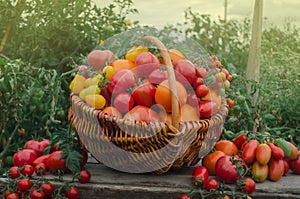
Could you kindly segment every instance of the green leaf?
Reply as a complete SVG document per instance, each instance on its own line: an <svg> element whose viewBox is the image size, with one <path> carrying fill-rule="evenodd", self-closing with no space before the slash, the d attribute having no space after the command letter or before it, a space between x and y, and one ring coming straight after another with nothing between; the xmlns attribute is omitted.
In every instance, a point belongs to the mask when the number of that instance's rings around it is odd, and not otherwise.
<svg viewBox="0 0 300 199"><path fill-rule="evenodd" d="M80 171L81 170L80 165L80 158L83 156L77 151L72 151L67 154L66 163L67 168L73 173L76 173Z"/></svg>

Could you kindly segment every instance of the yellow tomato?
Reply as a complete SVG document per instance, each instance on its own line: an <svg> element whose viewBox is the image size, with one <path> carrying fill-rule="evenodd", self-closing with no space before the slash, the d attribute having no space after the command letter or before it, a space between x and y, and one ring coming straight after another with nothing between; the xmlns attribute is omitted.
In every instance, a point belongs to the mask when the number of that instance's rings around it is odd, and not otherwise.
<svg viewBox="0 0 300 199"><path fill-rule="evenodd" d="M91 94L86 96L85 95L85 100L88 104L96 109L101 109L105 106L106 102L105 98L102 95L98 94Z"/></svg>
<svg viewBox="0 0 300 199"><path fill-rule="evenodd" d="M80 91L79 96L82 100L85 100L85 98L87 95L96 94L100 94L101 90L98 85L92 85L88 87L83 89L83 90Z"/></svg>
<svg viewBox="0 0 300 199"><path fill-rule="evenodd" d="M84 90L85 81L85 77L81 75L77 74L76 74L69 86L69 87L73 93L78 94L83 88Z"/></svg>
<svg viewBox="0 0 300 199"><path fill-rule="evenodd" d="M134 46L126 53L125 58L125 59L129 60L133 62L135 62L136 57L141 53L143 52L147 52L148 50L148 48L141 46L135 47L137 46Z"/></svg>
<svg viewBox="0 0 300 199"><path fill-rule="evenodd" d="M84 84L85 88L86 88L93 85L97 85L102 82L103 82L104 78L103 75L99 74L91 78L86 79Z"/></svg>
<svg viewBox="0 0 300 199"><path fill-rule="evenodd" d="M105 73L105 76L107 80L110 80L115 73L115 71L113 67L108 65L109 66L105 66L102 71Z"/></svg>

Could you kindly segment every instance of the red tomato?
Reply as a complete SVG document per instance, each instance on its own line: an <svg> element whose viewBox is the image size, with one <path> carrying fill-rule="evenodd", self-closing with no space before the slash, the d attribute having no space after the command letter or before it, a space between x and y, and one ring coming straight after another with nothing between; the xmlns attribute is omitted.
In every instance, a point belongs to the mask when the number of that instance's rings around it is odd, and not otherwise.
<svg viewBox="0 0 300 199"><path fill-rule="evenodd" d="M272 181L276 181L280 180L280 179L284 174L284 169L285 171L284 164L284 160L282 159L277 160L275 159L271 159L270 163L269 164L269 179Z"/></svg>
<svg viewBox="0 0 300 199"><path fill-rule="evenodd" d="M24 165L24 168L20 170L20 173L25 176L31 177L32 176L34 172L34 168L30 165Z"/></svg>
<svg viewBox="0 0 300 199"><path fill-rule="evenodd" d="M196 77L196 70L194 64L190 61L186 59L182 59L177 61L174 67L175 69L178 73L175 72L176 80L177 80L183 84L185 87L188 83L191 84L194 82L194 81ZM179 75L180 74L182 75Z"/></svg>
<svg viewBox="0 0 300 199"><path fill-rule="evenodd" d="M21 166L27 164L32 164L32 163L38 156L34 150L30 149L23 149L23 150L16 152L13 157L13 162L15 166Z"/></svg>
<svg viewBox="0 0 300 199"><path fill-rule="evenodd" d="M285 158L284 161L284 175L287 175L288 171L289 173L290 168L289 164L290 166L288 158Z"/></svg>
<svg viewBox="0 0 300 199"><path fill-rule="evenodd" d="M233 140L233 142L239 150L240 149L241 149L243 144L247 141L247 138L245 134L243 133L239 135Z"/></svg>
<svg viewBox="0 0 300 199"><path fill-rule="evenodd" d="M226 102L229 108L235 107L234 106L234 101L232 99L228 98L227 100L226 98Z"/></svg>
<svg viewBox="0 0 300 199"><path fill-rule="evenodd" d="M216 164L216 169L215 167L216 175L221 181L222 181L229 184L234 184L240 177L240 175L237 170L236 165L232 163L231 158L231 156L223 156L219 158Z"/></svg>
<svg viewBox="0 0 300 199"><path fill-rule="evenodd" d="M122 94L118 94L114 99L113 104L116 109L121 113L125 113L131 110L134 105L134 99L130 94L126 93L120 93Z"/></svg>
<svg viewBox="0 0 300 199"><path fill-rule="evenodd" d="M23 192L27 191L31 189L32 184L30 180L26 178L22 178L24 179L20 179L17 183L18 189L22 192Z"/></svg>
<svg viewBox="0 0 300 199"><path fill-rule="evenodd" d="M86 164L88 159L88 155L86 151L85 150L81 150L80 152L81 156L80 161L80 167L83 168Z"/></svg>
<svg viewBox="0 0 300 199"><path fill-rule="evenodd" d="M160 121L160 117L156 112L149 108L144 106L138 105L137 105L128 112L123 118L126 119L134 120L138 121L151 122L156 122Z"/></svg>
<svg viewBox="0 0 300 199"><path fill-rule="evenodd" d="M242 152L242 158L245 162L246 164L250 164L254 162L256 154L256 150L259 144L259 142L257 140L253 139L249 141L245 146Z"/></svg>
<svg viewBox="0 0 300 199"><path fill-rule="evenodd" d="M94 50L90 52L87 57L87 61L88 65L92 67L94 71L95 70L101 70L106 66L107 62L112 62L114 60L114 56L112 52L108 50Z"/></svg>
<svg viewBox="0 0 300 199"><path fill-rule="evenodd" d="M206 167L202 166L197 166L193 171L192 176L192 180L195 185L200 187L205 183L208 178L208 171Z"/></svg>
<svg viewBox="0 0 300 199"><path fill-rule="evenodd" d="M150 52L142 52L136 57L135 62L137 72L139 77L148 77L151 73L153 71L160 68L160 63L157 57Z"/></svg>
<svg viewBox="0 0 300 199"><path fill-rule="evenodd" d="M197 97L202 98L200 97L204 97L208 94L209 90L207 86L203 84L204 85L199 85L196 89L196 93Z"/></svg>
<svg viewBox="0 0 300 199"><path fill-rule="evenodd" d="M9 169L10 177L12 179L18 178L20 175L19 171L19 167L18 166L14 166Z"/></svg>
<svg viewBox="0 0 300 199"><path fill-rule="evenodd" d="M8 195L7 195L6 199L19 199L19 195L16 193L12 193Z"/></svg>
<svg viewBox="0 0 300 199"><path fill-rule="evenodd" d="M39 176L44 175L47 171L47 167L45 163L40 163L36 165L35 164L34 169L35 173Z"/></svg>
<svg viewBox="0 0 300 199"><path fill-rule="evenodd" d="M262 165L267 165L271 158L271 149L267 144L263 143L261 144L259 144L256 150L256 154L255 157L258 163L260 163Z"/></svg>
<svg viewBox="0 0 300 199"><path fill-rule="evenodd" d="M49 182L50 183L43 183L42 182L41 187L45 195L48 196L52 194L54 190L54 188L53 184Z"/></svg>
<svg viewBox="0 0 300 199"><path fill-rule="evenodd" d="M70 189L69 188L66 192L66 197L69 199L75 199L79 198L79 193L78 189L74 186L71 186Z"/></svg>
<svg viewBox="0 0 300 199"><path fill-rule="evenodd" d="M6 189L4 193L4 198L7 198L8 195L12 193L9 189Z"/></svg>
<svg viewBox="0 0 300 199"><path fill-rule="evenodd" d="M132 92L132 96L134 100L135 104L144 106L151 107L155 102L155 97L154 99L155 93L155 87L150 82L146 82L134 88Z"/></svg>
<svg viewBox="0 0 300 199"><path fill-rule="evenodd" d="M118 72L114 74L110 81L110 83L108 88L110 92L114 96L121 93L125 93L127 88L128 88L132 86L136 83L136 78L134 74L131 70L125 69L123 69Z"/></svg>
<svg viewBox="0 0 300 199"><path fill-rule="evenodd" d="M224 68L222 68L222 72L226 75L226 80L228 78L229 74L228 70Z"/></svg>
<svg viewBox="0 0 300 199"><path fill-rule="evenodd" d="M39 157L33 161L32 165L35 166L41 163L45 163L48 158L49 158L50 154L45 154L47 155L43 155Z"/></svg>
<svg viewBox="0 0 300 199"><path fill-rule="evenodd" d="M45 197L45 195L43 191L39 191L35 188L31 191L30 196L30 198L33 199L44 199Z"/></svg>
<svg viewBox="0 0 300 199"><path fill-rule="evenodd" d="M194 89L195 89L199 86L204 84L204 79L202 77L198 77L194 80L193 84L192 84Z"/></svg>
<svg viewBox="0 0 300 199"><path fill-rule="evenodd" d="M272 143L270 143L268 144L271 149L272 158L277 159L283 159L284 157L284 152L281 148L277 146Z"/></svg>
<svg viewBox="0 0 300 199"><path fill-rule="evenodd" d="M268 176L269 170L269 166L267 165L261 165L256 161L255 161L252 166L251 169L253 177L256 182L262 182L266 180Z"/></svg>
<svg viewBox="0 0 300 199"><path fill-rule="evenodd" d="M24 149L30 149L34 150L37 154L39 156L43 154L43 150L39 142L35 140L28 140L24 145Z"/></svg>
<svg viewBox="0 0 300 199"><path fill-rule="evenodd" d="M211 190L213 189L216 190L219 188L219 184L217 180L213 178L210 178L206 180L205 185L206 190L210 191Z"/></svg>
<svg viewBox="0 0 300 199"><path fill-rule="evenodd" d="M187 92L187 101L186 103L196 108L198 107L198 104L199 100L196 94L194 93L196 92Z"/></svg>
<svg viewBox="0 0 300 199"><path fill-rule="evenodd" d="M250 194L254 192L256 188L256 184L253 179L249 178L244 178L243 181L245 184L245 185L242 189L242 191L248 193L246 194Z"/></svg>
<svg viewBox="0 0 300 199"><path fill-rule="evenodd" d="M101 92L100 94L104 97L106 101L106 105L108 106L111 105L111 101L112 93L109 91L110 83L105 84L102 88L101 91Z"/></svg>
<svg viewBox="0 0 300 199"><path fill-rule="evenodd" d="M67 158L60 159L63 153L63 151L59 150L60 151L56 151L50 154L50 155L46 161L46 165L49 171L61 170L66 171L67 171L66 164L65 165L66 159Z"/></svg>
<svg viewBox="0 0 300 199"><path fill-rule="evenodd" d="M204 78L208 73L206 69L200 67L196 67L196 76L199 77Z"/></svg>
<svg viewBox="0 0 300 199"><path fill-rule="evenodd" d="M299 175L300 173L300 156L298 156L297 159L291 161L290 164L290 168L293 172L294 173Z"/></svg>
<svg viewBox="0 0 300 199"><path fill-rule="evenodd" d="M213 101L200 101L198 105L199 105L199 111L200 117L201 119L205 119L209 118L213 115L217 113L218 109L218 105Z"/></svg>
<svg viewBox="0 0 300 199"><path fill-rule="evenodd" d="M89 78L90 74L89 76L89 68L85 65L80 65L77 67L78 73L79 74L80 74L86 78L86 79Z"/></svg>
<svg viewBox="0 0 300 199"><path fill-rule="evenodd" d="M87 170L82 170L81 172L80 170L79 178L78 179L80 183L86 183L90 182L91 175L89 171Z"/></svg>
<svg viewBox="0 0 300 199"><path fill-rule="evenodd" d="M179 199L191 199L193 198L188 195L189 194L184 193L182 194L181 195Z"/></svg>
<svg viewBox="0 0 300 199"><path fill-rule="evenodd" d="M166 70L156 69L152 71L148 77L149 82L153 84L159 84L165 80L169 79L168 78L168 74Z"/></svg>
<svg viewBox="0 0 300 199"><path fill-rule="evenodd" d="M217 150L205 156L202 160L202 165L206 167L207 168L210 175L215 175L215 167L216 163L220 157L227 155L222 151L219 151Z"/></svg>

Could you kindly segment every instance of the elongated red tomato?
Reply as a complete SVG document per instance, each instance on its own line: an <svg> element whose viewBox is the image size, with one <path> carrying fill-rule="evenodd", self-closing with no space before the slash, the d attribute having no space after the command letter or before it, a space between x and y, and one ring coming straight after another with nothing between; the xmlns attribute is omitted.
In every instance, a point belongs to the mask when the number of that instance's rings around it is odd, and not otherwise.
<svg viewBox="0 0 300 199"><path fill-rule="evenodd" d="M256 154L256 150L259 144L259 142L257 140L253 139L249 141L245 146L242 152L242 158L245 162L246 164L250 164L254 162Z"/></svg>
<svg viewBox="0 0 300 199"><path fill-rule="evenodd" d="M277 146L272 143L270 143L268 144L271 149L271 153L273 158L276 159L283 159L284 157L284 152L281 148Z"/></svg>
<svg viewBox="0 0 300 199"><path fill-rule="evenodd" d="M270 161L269 168L269 179L272 181L277 181L281 179L281 178L284 174L284 169L285 171L283 159L275 160L277 159L273 159Z"/></svg>
<svg viewBox="0 0 300 199"><path fill-rule="evenodd" d="M267 144L263 143L261 144L259 144L256 151L256 160L262 165L267 165L271 158L271 149Z"/></svg>
<svg viewBox="0 0 300 199"><path fill-rule="evenodd" d="M247 141L247 138L245 134L243 133L239 135L233 140L233 143L238 147L236 148L241 149L242 145Z"/></svg>

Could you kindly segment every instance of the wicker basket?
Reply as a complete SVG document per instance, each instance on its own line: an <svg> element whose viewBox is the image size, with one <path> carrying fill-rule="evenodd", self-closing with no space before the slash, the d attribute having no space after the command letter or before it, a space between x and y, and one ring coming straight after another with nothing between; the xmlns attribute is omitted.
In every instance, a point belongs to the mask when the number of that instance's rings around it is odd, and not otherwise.
<svg viewBox="0 0 300 199"><path fill-rule="evenodd" d="M178 110L177 93L175 85L175 76L171 60L163 43L155 37L147 36L142 39L155 44L159 49L166 64L172 96L172 124L161 122L147 122L127 120L105 114L100 110L96 110L89 106L76 95L72 93L70 96L71 106L69 113L69 120L78 137L81 144L95 159L109 167L121 171L133 173L142 173L151 172L159 174L166 172L172 168L180 168L184 166L193 166L212 149L215 143L221 135L224 121L228 113L228 108L224 99L218 113L208 119L196 121L184 122L178 120Z"/></svg>

